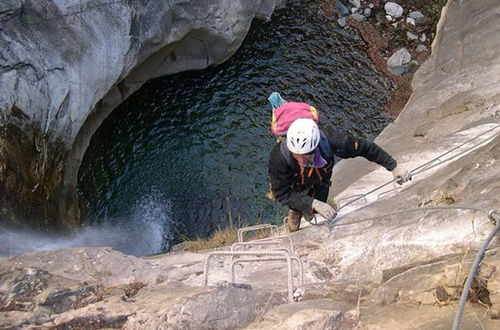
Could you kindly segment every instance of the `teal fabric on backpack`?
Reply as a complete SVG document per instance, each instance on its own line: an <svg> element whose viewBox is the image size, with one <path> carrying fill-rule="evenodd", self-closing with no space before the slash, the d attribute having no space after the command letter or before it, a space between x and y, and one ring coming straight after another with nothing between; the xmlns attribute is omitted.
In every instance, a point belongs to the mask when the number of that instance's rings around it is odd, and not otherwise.
<svg viewBox="0 0 500 330"><path fill-rule="evenodd" d="M272 106L273 110L281 106L287 102L281 97L281 95L277 92L272 92L269 97L268 99Z"/></svg>

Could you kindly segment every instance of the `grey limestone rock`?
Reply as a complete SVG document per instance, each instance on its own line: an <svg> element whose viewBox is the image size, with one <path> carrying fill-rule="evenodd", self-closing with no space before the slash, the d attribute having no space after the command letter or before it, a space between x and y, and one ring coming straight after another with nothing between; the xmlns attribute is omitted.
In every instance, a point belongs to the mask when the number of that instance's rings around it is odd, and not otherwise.
<svg viewBox="0 0 500 330"><path fill-rule="evenodd" d="M500 7L497 0L450 1L437 33L430 58L419 67L412 83L413 92L402 113L374 140L408 169L416 168L460 145L465 146L437 164L419 173L395 192L393 187L387 186L373 194L365 193L393 179L390 172L361 158L345 159L334 167L331 194L343 208L337 222L321 226L312 226L291 234L295 252L304 263L304 283L300 302L286 302L286 265L257 263L238 270L238 281L249 285L202 286L205 252L168 254L138 258L124 255L108 248L80 248L30 253L0 259L0 328L118 328L221 329L236 328L261 329L426 329L449 328L456 311L456 300L476 252L494 227L486 214L469 209L452 209L461 205L475 207L488 211L499 206L500 144L498 117L500 110L500 41L496 33L496 18L492 13ZM500 280L498 243L493 241L485 254L478 277L488 291L480 301L485 305L492 304L490 316L487 308L476 303L467 303L462 328L477 328L479 323L487 329L499 329ZM211 270L211 283L227 282L230 259L217 263ZM360 194L366 194L357 204L343 204ZM126 291L139 281L146 285L131 293ZM55 303L58 307L51 310L36 304ZM402 55L396 64L401 65L412 59ZM99 283L106 289L98 292L91 289ZM82 304L72 305L73 299L83 298ZM468 145L480 135L472 151ZM409 212L389 215L396 210ZM462 24L471 20L479 24Z"/></svg>
<svg viewBox="0 0 500 330"><path fill-rule="evenodd" d="M269 19L275 8L284 5L285 0L231 1L218 0L210 1L179 0L165 1L123 1L101 0L62 1L57 0L4 0L0 4L0 128L0 190L5 197L0 198L0 218L15 222L25 221L36 227L46 226L69 229L78 226L79 212L76 200L76 178L78 167L91 137L96 129L114 108L149 79L182 71L202 69L226 60L239 48L254 18Z"/></svg>
<svg viewBox="0 0 500 330"><path fill-rule="evenodd" d="M355 19L355 20L359 22L367 20L365 19L367 18L363 15L359 13L355 13L350 16Z"/></svg>
<svg viewBox="0 0 500 330"><path fill-rule="evenodd" d="M417 40L418 38L418 36L410 32L406 32L406 37L410 40Z"/></svg>
<svg viewBox="0 0 500 330"><path fill-rule="evenodd" d="M400 75L404 73L405 69L405 64L409 63L411 60L411 56L409 52L408 52L406 48L402 48L397 51L389 58L387 62L388 64L388 70L392 73L396 75Z"/></svg>
<svg viewBox="0 0 500 330"><path fill-rule="evenodd" d="M419 44L416 48L416 52L422 52L427 50L427 47L425 45Z"/></svg>
<svg viewBox="0 0 500 330"><path fill-rule="evenodd" d="M349 0L349 3L354 6L354 7L359 8L361 4L361 1L359 0Z"/></svg>
<svg viewBox="0 0 500 330"><path fill-rule="evenodd" d="M387 2L384 6L384 8L387 14L394 18L398 18L402 16L403 14L403 7L402 7L398 4L394 2Z"/></svg>
<svg viewBox="0 0 500 330"><path fill-rule="evenodd" d="M411 18L412 17L407 17L406 20L406 22L412 25L415 25L416 24L415 19Z"/></svg>
<svg viewBox="0 0 500 330"><path fill-rule="evenodd" d="M338 23L340 27L345 27L345 26L347 22L347 21L346 17L341 17L343 18L338 19Z"/></svg>
<svg viewBox="0 0 500 330"><path fill-rule="evenodd" d="M338 1L336 1L335 5L336 7L340 12L342 16L346 16L350 15L350 11L342 2Z"/></svg>
<svg viewBox="0 0 500 330"><path fill-rule="evenodd" d="M417 20L425 17L424 16L420 11L413 11L408 14L409 17L414 19Z"/></svg>

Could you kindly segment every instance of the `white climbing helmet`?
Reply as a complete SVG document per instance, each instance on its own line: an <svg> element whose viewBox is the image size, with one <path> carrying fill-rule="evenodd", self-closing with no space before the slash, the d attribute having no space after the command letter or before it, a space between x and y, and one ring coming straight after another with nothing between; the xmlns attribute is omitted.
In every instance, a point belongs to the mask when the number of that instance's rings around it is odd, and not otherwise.
<svg viewBox="0 0 500 330"><path fill-rule="evenodd" d="M311 152L316 149L319 143L320 139L320 135L318 127L314 121L310 119L304 118L299 118L294 121L290 126L287 132L286 138L287 144L288 149L293 153L298 154L306 154Z"/></svg>

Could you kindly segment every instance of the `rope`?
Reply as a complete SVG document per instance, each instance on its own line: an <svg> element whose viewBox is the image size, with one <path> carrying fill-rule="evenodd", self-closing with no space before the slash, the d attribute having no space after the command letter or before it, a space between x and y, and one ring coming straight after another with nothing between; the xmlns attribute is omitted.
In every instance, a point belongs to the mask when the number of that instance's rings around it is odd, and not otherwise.
<svg viewBox="0 0 500 330"><path fill-rule="evenodd" d="M500 229L500 216L495 211L491 211L489 214L490 219L495 222L495 227L484 241L475 259L471 268L462 292L459 305L456 312L452 330L457 330L459 329L465 305L473 280L475 277L485 252L489 244L493 238Z"/></svg>

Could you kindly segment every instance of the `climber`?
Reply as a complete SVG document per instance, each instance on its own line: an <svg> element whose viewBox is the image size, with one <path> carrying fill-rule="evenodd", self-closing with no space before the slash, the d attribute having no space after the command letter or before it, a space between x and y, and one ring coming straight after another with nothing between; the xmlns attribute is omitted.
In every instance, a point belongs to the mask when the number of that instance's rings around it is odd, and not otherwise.
<svg viewBox="0 0 500 330"><path fill-rule="evenodd" d="M314 213L318 213L326 219L331 221L336 215L335 208L326 203L331 183L330 179L334 163L334 155L343 158L350 158L361 156L384 167L393 174L397 183L401 184L408 180L408 173L397 166L396 160L374 143L355 137L330 130L321 131L313 119L300 118L293 121L289 127L285 137L271 151L268 170L271 182L271 192L274 199L289 207L288 222L289 231L293 232L299 229L302 215L310 219Z"/></svg>

